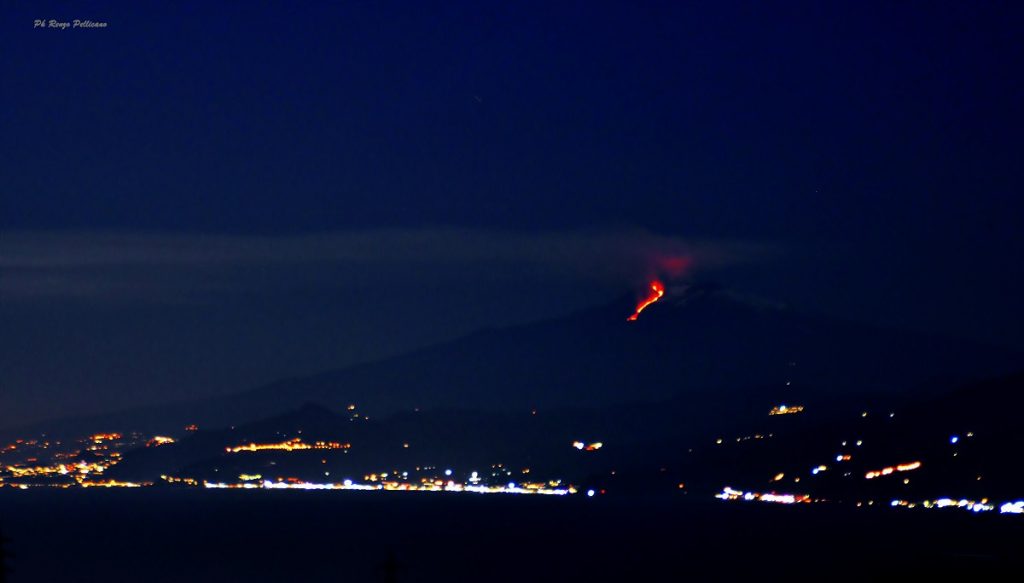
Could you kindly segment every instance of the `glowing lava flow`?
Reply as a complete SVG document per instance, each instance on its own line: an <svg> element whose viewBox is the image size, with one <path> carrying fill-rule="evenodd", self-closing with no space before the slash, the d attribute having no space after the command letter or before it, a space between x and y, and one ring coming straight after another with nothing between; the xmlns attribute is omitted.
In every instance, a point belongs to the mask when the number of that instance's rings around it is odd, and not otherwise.
<svg viewBox="0 0 1024 583"><path fill-rule="evenodd" d="M660 299L664 295L665 291L664 285L659 280L653 280L650 285L651 293L644 299L638 302L635 312L627 318L627 321L636 321L638 318L640 313L647 307Z"/></svg>

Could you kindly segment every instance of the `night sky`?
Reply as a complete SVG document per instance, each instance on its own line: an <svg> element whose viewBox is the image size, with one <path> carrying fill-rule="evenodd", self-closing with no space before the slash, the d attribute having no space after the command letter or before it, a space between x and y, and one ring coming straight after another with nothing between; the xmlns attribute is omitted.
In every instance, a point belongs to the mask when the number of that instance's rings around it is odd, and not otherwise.
<svg viewBox="0 0 1024 583"><path fill-rule="evenodd" d="M1016 2L833 3L577 3L259 2L132 3L6 3L0 40L0 427L56 416L207 396L394 353L477 329L545 318L642 289L650 257L670 253L693 257L689 279L714 281L813 311L869 322L1024 348L1022 195L1023 9ZM33 19L105 21L104 30L38 30Z"/></svg>

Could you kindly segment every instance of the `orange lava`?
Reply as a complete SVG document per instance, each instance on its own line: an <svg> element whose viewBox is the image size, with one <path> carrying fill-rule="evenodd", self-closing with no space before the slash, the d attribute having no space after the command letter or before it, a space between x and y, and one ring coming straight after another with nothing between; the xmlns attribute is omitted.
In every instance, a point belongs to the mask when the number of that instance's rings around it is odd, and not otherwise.
<svg viewBox="0 0 1024 583"><path fill-rule="evenodd" d="M665 291L664 285L659 280L653 280L650 285L651 293L645 298L638 302L635 312L627 318L627 321L636 321L638 318L640 313L647 307L660 299L664 295Z"/></svg>

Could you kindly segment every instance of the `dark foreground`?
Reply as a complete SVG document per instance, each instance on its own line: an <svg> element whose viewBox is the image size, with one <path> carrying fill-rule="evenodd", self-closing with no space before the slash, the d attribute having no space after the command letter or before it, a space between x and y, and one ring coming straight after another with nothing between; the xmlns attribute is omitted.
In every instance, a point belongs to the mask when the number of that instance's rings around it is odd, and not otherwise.
<svg viewBox="0 0 1024 583"><path fill-rule="evenodd" d="M567 499L417 493L146 491L0 491L0 520L7 542L11 583L46 581L178 581L201 582L258 581L553 581L873 580L901 576L942 575L974 580L1022 580L1024 520L1010 516L975 516L957 511L861 510L809 506L793 507L680 498L659 500Z"/></svg>

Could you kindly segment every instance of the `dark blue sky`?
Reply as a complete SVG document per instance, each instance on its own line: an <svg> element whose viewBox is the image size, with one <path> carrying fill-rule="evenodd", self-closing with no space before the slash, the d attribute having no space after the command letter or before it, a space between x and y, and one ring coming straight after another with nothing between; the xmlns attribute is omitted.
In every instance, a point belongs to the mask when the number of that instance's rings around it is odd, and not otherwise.
<svg viewBox="0 0 1024 583"><path fill-rule="evenodd" d="M60 412L207 394L392 352L486 325L516 322L605 299L636 284L626 278L579 276L580 269L535 268L532 251L514 261L522 271L443 257L460 243L440 243L427 263L397 259L391 270L336 268L336 257L298 275L252 249L255 238L283 239L313 255L294 239L316 234L344 247L351 232L366 233L359 265L371 263L377 244L410 250L415 233L452 229L486 238L484 249L528 248L578 233L630 233L759 249L715 272L694 273L805 307L871 322L933 331L1024 347L1021 178L1024 17L1014 2L826 3L485 3L290 2L24 3L6 7L0 49L0 231L3 273L0 341L6 352L0 424ZM236 236L249 265L225 284L220 267L157 268L140 277L139 264L97 259L115 247L142 245L138 239L102 239L118 235L150 239L145 252L202 247L207 237ZM105 30L33 30L35 18L107 21ZM53 265L53 251L64 244L93 251ZM199 289L205 294L198 304L181 300Z"/></svg>

